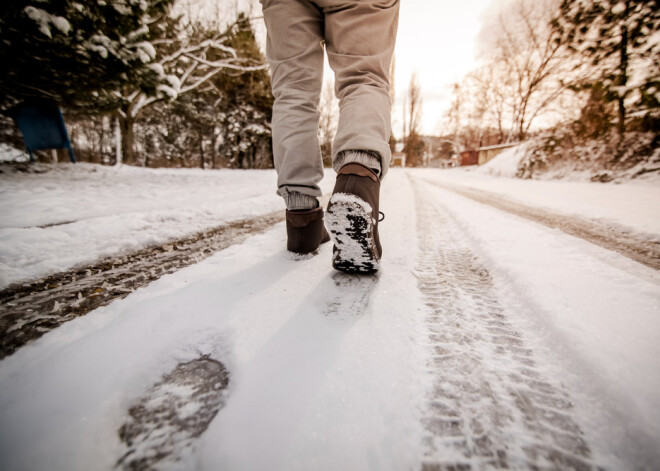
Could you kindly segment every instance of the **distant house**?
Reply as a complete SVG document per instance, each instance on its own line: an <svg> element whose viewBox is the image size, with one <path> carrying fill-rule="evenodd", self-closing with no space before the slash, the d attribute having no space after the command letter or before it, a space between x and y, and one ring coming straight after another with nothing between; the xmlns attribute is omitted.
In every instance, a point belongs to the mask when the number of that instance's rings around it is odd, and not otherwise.
<svg viewBox="0 0 660 471"><path fill-rule="evenodd" d="M475 165L479 164L479 151L471 149L467 149L460 153L460 166L466 166Z"/></svg>
<svg viewBox="0 0 660 471"><path fill-rule="evenodd" d="M441 158L429 159L426 166L432 168L452 168L457 166L457 159L453 157L447 158Z"/></svg>
<svg viewBox="0 0 660 471"><path fill-rule="evenodd" d="M517 143L509 143L497 145L482 147L477 150L478 154L478 165L482 165L486 163L491 160L499 154L504 150L516 146L520 143L516 142Z"/></svg>
<svg viewBox="0 0 660 471"><path fill-rule="evenodd" d="M396 151L398 152L393 152L392 157L391 166L398 167L403 167L405 166L406 154L400 151Z"/></svg>

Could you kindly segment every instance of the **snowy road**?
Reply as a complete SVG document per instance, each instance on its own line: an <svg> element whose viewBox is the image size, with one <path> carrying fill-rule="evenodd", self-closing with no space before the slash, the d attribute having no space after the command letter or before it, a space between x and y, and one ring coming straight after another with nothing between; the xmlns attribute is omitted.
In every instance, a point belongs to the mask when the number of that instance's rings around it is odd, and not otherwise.
<svg viewBox="0 0 660 471"><path fill-rule="evenodd" d="M547 469L653 469L660 461L656 444L660 439L660 277L656 270L592 243L438 187L431 173L393 171L384 184L382 236L385 256L379 275L355 278L330 269L331 248L327 243L316 257L297 261L283 250L285 239L283 224L224 249L204 261L164 277L125 298L66 323L0 362L0 468L72 470L152 467L156 469L321 470L542 468Z"/></svg>
<svg viewBox="0 0 660 471"><path fill-rule="evenodd" d="M660 241L657 236L638 232L631 232L629 228L619 226L596 220L591 220L581 217L560 214L544 209L535 208L519 201L512 201L494 193L431 180L433 184L452 191L473 200L539 223L552 228L557 228L568 234L581 238L612 251L618 252L625 256L656 270L660 270Z"/></svg>

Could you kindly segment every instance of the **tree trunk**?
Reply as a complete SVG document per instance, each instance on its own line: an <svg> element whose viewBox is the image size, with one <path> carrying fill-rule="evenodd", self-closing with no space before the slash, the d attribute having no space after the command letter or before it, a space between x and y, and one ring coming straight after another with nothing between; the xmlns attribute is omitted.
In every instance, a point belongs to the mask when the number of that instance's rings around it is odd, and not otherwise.
<svg viewBox="0 0 660 471"><path fill-rule="evenodd" d="M215 137L212 141L211 156L211 169L215 169L216 167L216 159L217 147L216 140Z"/></svg>
<svg viewBox="0 0 660 471"><path fill-rule="evenodd" d="M121 126L119 116L115 116L114 121L114 129L115 151L115 166L120 166L122 163L122 139Z"/></svg>
<svg viewBox="0 0 660 471"><path fill-rule="evenodd" d="M625 129L625 124L626 112L624 99L626 95L625 88L627 86L628 78L628 63L629 61L627 48L629 36L626 24L624 23L621 27L620 58L619 71L619 77L618 84L621 88L618 93L618 131L620 136L623 136ZM630 3L626 1L625 19L629 18L630 8Z"/></svg>
<svg viewBox="0 0 660 471"><path fill-rule="evenodd" d="M130 165L134 165L136 164L134 148L134 131L133 127L134 123L133 119L129 117L118 117L121 133L121 150L123 162Z"/></svg>
<svg viewBox="0 0 660 471"><path fill-rule="evenodd" d="M201 135L199 140L200 154L200 168L203 169L205 168L205 158L204 153L203 138Z"/></svg>

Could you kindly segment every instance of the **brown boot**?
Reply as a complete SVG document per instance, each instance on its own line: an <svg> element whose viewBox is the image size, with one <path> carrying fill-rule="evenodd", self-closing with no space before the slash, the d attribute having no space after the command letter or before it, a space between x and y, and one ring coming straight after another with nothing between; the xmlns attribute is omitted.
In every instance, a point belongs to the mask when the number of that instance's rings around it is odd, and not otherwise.
<svg viewBox="0 0 660 471"><path fill-rule="evenodd" d="M338 173L334 190L327 209L326 224L335 245L333 251L333 267L338 270L350 273L373 273L379 269L382 250L378 236L379 198L380 180L374 171L359 163L348 163L342 167Z"/></svg>
<svg viewBox="0 0 660 471"><path fill-rule="evenodd" d="M330 240L329 235L324 226L323 221L323 211L321 207L309 210L286 211L287 245L287 250L297 254L305 254L316 253L320 244L324 243Z"/></svg>

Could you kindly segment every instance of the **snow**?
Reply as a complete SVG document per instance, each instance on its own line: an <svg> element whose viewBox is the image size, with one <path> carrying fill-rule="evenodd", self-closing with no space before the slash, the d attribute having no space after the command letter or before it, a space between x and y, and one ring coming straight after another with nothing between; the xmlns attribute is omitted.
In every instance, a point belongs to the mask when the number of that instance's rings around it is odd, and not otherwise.
<svg viewBox="0 0 660 471"><path fill-rule="evenodd" d="M513 147L504 150L494 158L482 166L477 167L477 173L486 174L496 176L515 178L518 170L518 165L521 159L525 155L526 149L526 145L525 144Z"/></svg>
<svg viewBox="0 0 660 471"><path fill-rule="evenodd" d="M632 231L649 234L657 239L660 232L660 182L648 181L629 182L617 184L554 180L543 181L512 178L499 178L462 168L446 170L429 169L421 172L420 177L444 184L491 193L524 205L546 209L560 214L577 216L627 228ZM504 152L491 162L503 157L508 161L516 151L512 149Z"/></svg>
<svg viewBox="0 0 660 471"><path fill-rule="evenodd" d="M111 469L121 449L116 432L124 412L137 396L176 364L208 353L224 361L231 373L230 400L200 440L198 459L200 469L393 469L407 469L418 463L420 443L419 398L422 364L417 363L415 279L411 275L401 279L400 273L410 273L414 259L414 245L402 231L383 236L383 242L389 245L389 257L369 299L365 299L362 286L341 288L329 266L332 247L325 243L317 257L302 261L290 260L285 250L285 228L281 223L268 232L163 279L125 299L69 323L0 363L0 423L13 425L0 431L0 467L62 470ZM411 197L398 204L396 195L390 194L384 202L390 205L392 216L404 223L414 224ZM328 300L356 296L353 310L334 312ZM56 453L74 449L77 453ZM28 453L23 444L31 443Z"/></svg>
<svg viewBox="0 0 660 471"><path fill-rule="evenodd" d="M51 21L56 28L65 35L68 34L71 29L71 25L70 24L65 18L56 16L52 16Z"/></svg>
<svg viewBox="0 0 660 471"><path fill-rule="evenodd" d="M59 327L0 362L0 469L111 470L124 450L117 434L129 407L177 364L207 355L223 362L231 376L226 404L186 456L181 469L268 469L272 470L379 469L420 469L426 398L433 384L425 362L431 354L424 318L428 311L417 284L418 210L413 193L423 194L420 206L442 208L461 232L443 236L461 239L487 267L506 315L521 329L536 355L536 367L569 389L575 417L602 468L652 469L660 460L656 445L660 439L660 338L660 276L656 271L585 241L469 200L433 183L488 192L535 207L603 221L660 238L660 190L654 185L523 181L457 170L391 170L384 182L380 207L388 217L379 226L384 252L380 273L373 277L350 277L331 270L332 245L323 244L317 256L298 259L288 256L283 223L220 252L202 262L162 278L131 295ZM229 221L283 209L273 171L156 170L61 164L42 174L3 173L0 177L0 200L6 210L0 217L1 253L3 281L27 278ZM334 182L330 174L322 184L326 193ZM457 249L455 256L471 258Z"/></svg>
<svg viewBox="0 0 660 471"><path fill-rule="evenodd" d="M143 25L126 36L128 41L133 41L142 36L146 36L149 32L149 28L147 25Z"/></svg>
<svg viewBox="0 0 660 471"><path fill-rule="evenodd" d="M167 74L166 79L172 88L176 91L181 89L181 83L179 78L175 75L168 75Z"/></svg>
<svg viewBox="0 0 660 471"><path fill-rule="evenodd" d="M178 94L177 90L167 85L161 84L157 86L157 91L171 100L175 100L177 98Z"/></svg>
<svg viewBox="0 0 660 471"><path fill-rule="evenodd" d="M625 12L626 8L625 2L618 2L618 3L614 5L611 9L611 11L614 15L618 15L624 12Z"/></svg>
<svg viewBox="0 0 660 471"><path fill-rule="evenodd" d="M207 228L284 209L283 201L275 194L276 176L274 171L141 169L127 166L118 168L84 164L62 164L54 166L33 167L49 170L44 173L13 173L7 169L0 177L0 201L4 209L0 217L0 288L24 280L41 277L118 253L122 253L195 233ZM332 177L324 179L324 192L332 191Z"/></svg>
<svg viewBox="0 0 660 471"><path fill-rule="evenodd" d="M57 30L66 35L71 31L71 25L65 18L53 15L42 9L31 6L24 7L25 14L39 25L39 31L50 39L52 35L49 24L52 24Z"/></svg>
<svg viewBox="0 0 660 471"><path fill-rule="evenodd" d="M601 402L600 417L591 417L601 427L607 427L608 420L619 424L621 436L617 436L617 430L610 432L614 440L624 440L629 448L650 446L660 435L660 372L655 359L660 358L660 277L654 270L632 263L617 255L555 230L533 224L511 215L493 210L448 191L429 185L427 189L436 201L443 201L490 266L500 275L500 290L522 304L539 331L543 332L555 352L569 364L578 379L574 388L590 390ZM637 436L638 444L628 442L631 436ZM634 429L643 430L641 439Z"/></svg>
<svg viewBox="0 0 660 471"><path fill-rule="evenodd" d="M88 49L99 54L102 58L106 59L108 56L108 49L105 47L100 45L92 44L88 46Z"/></svg>
<svg viewBox="0 0 660 471"><path fill-rule="evenodd" d="M130 15L132 12L131 8L124 3L122 2L112 2L113 7L119 14L124 15ZM99 4L105 5L105 1L103 3L99 0Z"/></svg>
<svg viewBox="0 0 660 471"><path fill-rule="evenodd" d="M115 48L111 39L106 36L102 34L97 34L92 36L86 46L89 50L98 53L103 59L107 58L111 51L115 55L116 53Z"/></svg>
<svg viewBox="0 0 660 471"><path fill-rule="evenodd" d="M148 63L155 59L157 54L155 48L150 42L144 41L134 45L137 51L138 56L143 63Z"/></svg>
<svg viewBox="0 0 660 471"><path fill-rule="evenodd" d="M162 64L158 63L152 63L154 64L149 64L147 67L151 70L153 70L159 77L163 77L165 76L165 72L163 67Z"/></svg>
<svg viewBox="0 0 660 471"><path fill-rule="evenodd" d="M0 143L0 162L27 162L29 159L29 155L25 151L17 149L5 143Z"/></svg>
<svg viewBox="0 0 660 471"><path fill-rule="evenodd" d="M331 237L336 244L341 247L336 256L337 261L368 272L372 266L374 270L379 270L379 262L373 257L374 244L368 243L365 248L364 241L368 241L373 228L372 209L370 204L352 194L344 193L334 193L329 201L333 209L326 211L325 222ZM364 226L353 224L347 232L340 222L351 217L364 222ZM359 238L351 237L350 233L357 234Z"/></svg>

